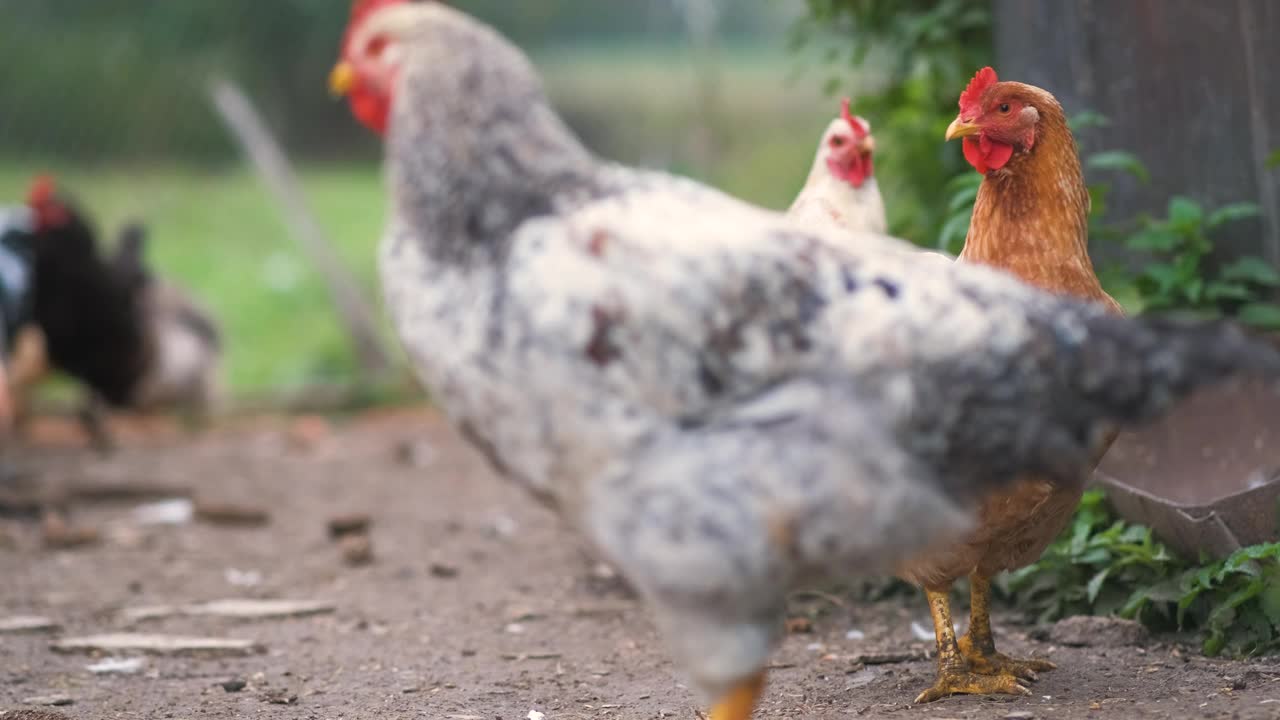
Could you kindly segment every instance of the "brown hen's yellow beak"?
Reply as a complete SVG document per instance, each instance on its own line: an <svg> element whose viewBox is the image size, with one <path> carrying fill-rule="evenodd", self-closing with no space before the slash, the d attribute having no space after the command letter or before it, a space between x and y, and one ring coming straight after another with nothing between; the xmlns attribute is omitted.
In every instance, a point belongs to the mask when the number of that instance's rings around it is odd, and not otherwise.
<svg viewBox="0 0 1280 720"><path fill-rule="evenodd" d="M709 720L749 720L764 686L765 675L763 671L743 681L735 687L713 707L709 716Z"/></svg>
<svg viewBox="0 0 1280 720"><path fill-rule="evenodd" d="M875 142L872 136L868 135L862 139L859 149L863 152L868 153L874 153L875 149Z"/></svg>
<svg viewBox="0 0 1280 720"><path fill-rule="evenodd" d="M964 122L959 115L948 127L945 134L945 140L950 141L957 138L961 138L974 135L981 131L981 127L975 124Z"/></svg>
<svg viewBox="0 0 1280 720"><path fill-rule="evenodd" d="M329 87L331 94L335 97L343 97L351 90L355 82L355 73L353 68L349 62L345 61L340 61L334 67L329 76Z"/></svg>

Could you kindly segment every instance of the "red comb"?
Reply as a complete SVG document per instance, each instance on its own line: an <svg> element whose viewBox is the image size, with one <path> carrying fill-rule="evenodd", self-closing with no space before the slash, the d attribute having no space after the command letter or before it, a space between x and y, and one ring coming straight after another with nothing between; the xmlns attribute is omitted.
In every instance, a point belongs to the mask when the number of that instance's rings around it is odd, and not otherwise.
<svg viewBox="0 0 1280 720"><path fill-rule="evenodd" d="M997 74L992 67L988 66L979 70L959 97L959 106L962 112L977 108L980 103L982 95L990 87L998 82Z"/></svg>
<svg viewBox="0 0 1280 720"><path fill-rule="evenodd" d="M56 187L54 179L51 175L46 174L42 174L33 179L28 192L27 202L30 207L38 207L46 204L53 199L56 191Z"/></svg>
<svg viewBox="0 0 1280 720"><path fill-rule="evenodd" d="M375 10L385 6L402 3L407 0L353 0L351 16L353 20L362 18Z"/></svg>
<svg viewBox="0 0 1280 720"><path fill-rule="evenodd" d="M870 127L868 123L860 117L852 115L851 111L849 98L843 98L841 105L841 116L851 127L859 137L864 137L870 133Z"/></svg>

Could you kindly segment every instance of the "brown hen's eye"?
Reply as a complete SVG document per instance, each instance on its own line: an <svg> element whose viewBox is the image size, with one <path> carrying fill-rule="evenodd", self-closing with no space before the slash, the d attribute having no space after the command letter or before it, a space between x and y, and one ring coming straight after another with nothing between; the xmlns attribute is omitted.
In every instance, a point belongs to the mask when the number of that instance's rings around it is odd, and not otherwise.
<svg viewBox="0 0 1280 720"><path fill-rule="evenodd" d="M837 148L842 147L845 143L845 138L841 136L833 136L830 141L831 146Z"/></svg>
<svg viewBox="0 0 1280 720"><path fill-rule="evenodd" d="M1008 113L1010 109L1010 105L1006 103L999 105L999 111L1002 113Z"/></svg>

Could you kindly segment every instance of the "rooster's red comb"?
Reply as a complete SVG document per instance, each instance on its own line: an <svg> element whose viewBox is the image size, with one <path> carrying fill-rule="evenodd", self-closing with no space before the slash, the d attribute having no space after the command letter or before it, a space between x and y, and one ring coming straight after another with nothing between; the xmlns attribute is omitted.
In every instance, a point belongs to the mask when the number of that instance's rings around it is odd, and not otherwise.
<svg viewBox="0 0 1280 720"><path fill-rule="evenodd" d="M32 207L36 207L44 205L53 199L56 192L56 184L53 176L47 174L43 174L34 178L29 188L27 199L28 205Z"/></svg>
<svg viewBox="0 0 1280 720"><path fill-rule="evenodd" d="M841 105L841 116L851 127L855 133L860 137L864 137L870 134L870 127L866 120L851 113L851 102L849 98L843 98Z"/></svg>
<svg viewBox="0 0 1280 720"><path fill-rule="evenodd" d="M959 106L962 114L972 110L975 111L979 110L981 98L987 89L998 82L998 76L992 67L988 66L979 70L959 97Z"/></svg>

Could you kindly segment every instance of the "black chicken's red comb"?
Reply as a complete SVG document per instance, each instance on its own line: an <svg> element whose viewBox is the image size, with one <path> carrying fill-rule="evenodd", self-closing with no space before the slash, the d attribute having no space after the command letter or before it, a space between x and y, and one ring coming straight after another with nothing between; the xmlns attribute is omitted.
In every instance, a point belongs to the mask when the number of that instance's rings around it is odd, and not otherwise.
<svg viewBox="0 0 1280 720"><path fill-rule="evenodd" d="M46 174L41 174L34 178L29 188L27 198L28 205L32 207L37 207L45 205L54 199L56 192L56 183L52 175Z"/></svg>

